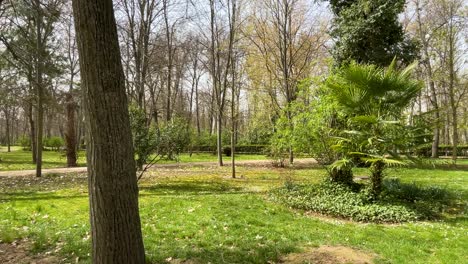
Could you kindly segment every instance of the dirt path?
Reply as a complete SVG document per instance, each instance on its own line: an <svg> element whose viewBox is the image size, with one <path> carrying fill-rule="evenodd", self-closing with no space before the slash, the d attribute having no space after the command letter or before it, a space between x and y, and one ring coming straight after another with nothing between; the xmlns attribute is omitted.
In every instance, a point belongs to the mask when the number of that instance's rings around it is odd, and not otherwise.
<svg viewBox="0 0 468 264"><path fill-rule="evenodd" d="M158 164L156 164L150 169L155 170L159 168L176 168L199 167L210 167L217 166L217 162L189 162L185 163ZM56 174L79 173L86 173L87 169L86 167L77 167L73 168L62 168L42 169L43 175L50 174ZM35 170L19 170L17 171L0 171L0 177L27 176L34 176L36 172ZM245 161L237 161L236 164L238 166L271 166L271 160L247 160ZM296 167L305 167L310 166L316 164L315 160L311 158L303 158L301 159L296 159L294 165ZM230 166L230 161L226 160L225 164L226 168Z"/></svg>

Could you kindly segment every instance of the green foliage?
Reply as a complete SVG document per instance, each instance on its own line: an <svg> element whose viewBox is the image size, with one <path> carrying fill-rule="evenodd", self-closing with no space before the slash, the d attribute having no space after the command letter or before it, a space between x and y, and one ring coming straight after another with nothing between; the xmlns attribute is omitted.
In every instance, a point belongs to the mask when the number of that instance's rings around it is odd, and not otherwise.
<svg viewBox="0 0 468 264"><path fill-rule="evenodd" d="M394 118L400 118L401 113L417 95L422 88L422 84L412 77L412 72L417 64L414 63L402 70L398 70L394 59L388 68L381 68L374 65L366 64L359 64L354 62L342 67L335 73L329 76L326 82L326 86L330 89L331 96L336 100L339 106L350 116L375 116L374 119L366 120L361 121L370 122L375 121L375 117Z"/></svg>
<svg viewBox="0 0 468 264"><path fill-rule="evenodd" d="M156 153L163 154L169 159L176 159L177 161L179 155L190 145L191 141L191 132L185 119L177 118L173 118L171 121L160 127L159 132L157 136L157 144Z"/></svg>
<svg viewBox="0 0 468 264"><path fill-rule="evenodd" d="M398 15L404 11L405 0L330 0L331 7L335 15L331 35L336 41L333 53L334 58L337 65L342 65L354 60L360 63L368 63L380 66L388 66L394 57L398 57L407 65L417 58L418 50L417 44L404 33L401 23L399 22Z"/></svg>
<svg viewBox="0 0 468 264"><path fill-rule="evenodd" d="M194 136L193 143L194 146L201 146L212 147L216 147L216 136L215 134L211 134L206 131L202 131L202 133L198 136ZM204 150L199 150L202 151L206 151ZM216 151L215 149L212 151ZM206 150L209 151L211 150Z"/></svg>
<svg viewBox="0 0 468 264"><path fill-rule="evenodd" d="M129 110L131 130L132 131L133 145L135 154L135 158L137 170L142 170L144 165L149 162L150 157L155 151L158 144L158 140L155 127L151 125L148 126L146 117L145 112L141 109L134 105L130 105Z"/></svg>
<svg viewBox="0 0 468 264"><path fill-rule="evenodd" d="M264 113L257 113L261 117L255 116L251 119L247 125L247 131L241 135L239 142L244 145L264 145L269 144L274 131L274 128L271 121L269 118L265 118Z"/></svg>
<svg viewBox="0 0 468 264"><path fill-rule="evenodd" d="M31 148L31 140L29 136L22 135L24 136L20 136L17 141L17 144L23 148L23 150L30 150Z"/></svg>
<svg viewBox="0 0 468 264"><path fill-rule="evenodd" d="M136 159L136 165L138 170L143 170L145 165L150 165L155 162L164 159L177 160L180 153L186 149L190 145L191 139L191 132L186 121L179 118L175 118L168 122L157 127L152 124L148 124L146 115L144 111L136 106L132 105L129 108L131 128L133 137L133 142Z"/></svg>
<svg viewBox="0 0 468 264"><path fill-rule="evenodd" d="M416 154L425 157L431 157L431 151L432 145L428 143L429 144L420 145L416 146L415 153ZM442 144L444 145L439 145L439 151L438 155L441 156L448 156L452 155L453 150L453 146L452 145L448 145ZM458 145L457 148L457 155L460 156L468 156L468 145Z"/></svg>
<svg viewBox="0 0 468 264"><path fill-rule="evenodd" d="M287 116L289 111L292 111L288 108L284 108L282 114L282 116L277 120L275 128L276 130L270 140L270 147L268 151L271 158L274 166L285 167L285 162L289 155L290 148L292 148L293 144L294 128L290 120Z"/></svg>
<svg viewBox="0 0 468 264"><path fill-rule="evenodd" d="M433 203L435 202L450 203L450 201L456 200L455 194L443 188L435 186L423 186L414 182L410 183L403 183L397 178L389 178L384 181L385 192L387 196L392 196L395 198L412 202L416 202L425 201Z"/></svg>
<svg viewBox="0 0 468 264"><path fill-rule="evenodd" d="M62 146L63 148L64 144L64 140L60 137L59 137L53 136L55 137L45 138L43 140L43 144L44 146L52 149L56 151L59 151Z"/></svg>
<svg viewBox="0 0 468 264"><path fill-rule="evenodd" d="M390 165L406 165L399 160L399 152L405 152L410 144L407 142L416 142L417 140L410 138L418 136L413 133L406 132L409 126L403 126L402 112L417 95L423 86L411 77L411 73L415 66L415 63L401 70L396 68L396 60L393 60L389 67L385 69L372 65L360 64L353 62L343 67L327 79L326 84L331 96L337 103L337 107L347 119L343 128L336 131L335 137L336 143L332 149L339 153L348 162L352 160L359 164L363 162L370 164L371 182L369 193L376 200L382 189L382 182L385 168ZM332 169L340 169L334 163ZM408 129L412 132L416 130Z"/></svg>
<svg viewBox="0 0 468 264"><path fill-rule="evenodd" d="M305 98L311 98L311 100L297 100L291 105L292 119L294 130L291 137L291 142L296 152L305 153L313 157L322 165L328 165L338 158L337 154L331 148L335 141L333 137L337 128L342 126L339 122L337 107L336 103L326 90L322 86L314 90L315 86L310 81L306 81L301 84L300 91L300 97ZM277 133L283 132L280 129Z"/></svg>
<svg viewBox="0 0 468 264"><path fill-rule="evenodd" d="M324 182L317 185L297 185L275 189L269 195L274 201L282 203L293 208L306 210L333 216L347 218L357 221L366 222L390 222L395 223L400 222L413 221L424 217L416 212L401 205L394 204L372 203L368 201L368 195L364 192L354 192L351 187L340 184L328 182Z"/></svg>
<svg viewBox="0 0 468 264"><path fill-rule="evenodd" d="M376 202L369 198L371 189L356 184L349 186L326 181L322 183L314 185L300 185L289 183L282 187L271 191L270 196L274 201L282 203L293 208L306 210L339 217L349 218L356 221L371 222L402 222L437 218L442 213L454 207L455 203L460 198L446 189L435 186L430 186L424 187L418 184L414 183L409 184L401 183L399 179L394 178L383 181L382 187L384 194L382 199Z"/></svg>

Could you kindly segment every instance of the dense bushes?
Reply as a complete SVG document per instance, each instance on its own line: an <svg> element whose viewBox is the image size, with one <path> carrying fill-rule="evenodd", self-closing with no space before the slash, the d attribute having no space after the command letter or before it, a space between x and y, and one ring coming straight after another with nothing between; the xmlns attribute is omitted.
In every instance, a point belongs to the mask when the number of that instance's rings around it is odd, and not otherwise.
<svg viewBox="0 0 468 264"><path fill-rule="evenodd" d="M24 150L30 150L31 148L31 141L30 137L26 136L22 135L24 136L19 137L17 141L17 145L21 146L23 149Z"/></svg>
<svg viewBox="0 0 468 264"><path fill-rule="evenodd" d="M64 140L60 137L52 137L48 138L44 138L43 143L44 147L50 148L55 151L59 151L62 146L63 148L64 144Z"/></svg>
<svg viewBox="0 0 468 264"><path fill-rule="evenodd" d="M431 151L432 147L430 144L426 144L417 148L416 152L413 154L420 156L427 157L431 157ZM438 154L440 156L448 156L452 155L453 147L452 145L439 145L439 149ZM468 145L458 145L457 148L457 155L460 156L468 156Z"/></svg>
<svg viewBox="0 0 468 264"><path fill-rule="evenodd" d="M404 184L397 180L393 179L389 180L385 180L383 187L384 191L381 197L377 202L370 199L368 193L369 189L362 185L356 184L349 186L328 181L315 185L297 185L289 183L283 187L273 190L270 194L270 198L274 201L282 203L292 208L305 210L338 217L347 218L355 221L368 222L389 222L394 223L434 218L446 208L448 208L454 196L443 189L436 187L429 187L425 188L414 184Z"/></svg>
<svg viewBox="0 0 468 264"><path fill-rule="evenodd" d="M247 154L263 154L266 150L269 147L266 145L240 145L236 146L236 153ZM198 145L192 146L192 152L205 152L216 153L216 144L214 145ZM231 153L231 149L230 146L227 146L223 148L223 153L226 155Z"/></svg>

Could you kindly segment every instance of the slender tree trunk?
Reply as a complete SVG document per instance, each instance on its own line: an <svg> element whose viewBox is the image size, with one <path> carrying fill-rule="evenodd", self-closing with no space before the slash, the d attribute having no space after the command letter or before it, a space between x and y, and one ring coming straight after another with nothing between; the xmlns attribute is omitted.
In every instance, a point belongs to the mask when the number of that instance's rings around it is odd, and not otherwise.
<svg viewBox="0 0 468 264"><path fill-rule="evenodd" d="M468 144L468 108L466 107L464 107L464 119L463 124L464 122L465 126L463 130L464 134L464 143L467 144Z"/></svg>
<svg viewBox="0 0 468 264"><path fill-rule="evenodd" d="M11 134L10 129L10 116L8 108L8 105L4 112L5 113L6 127L6 138L7 148L7 152L11 152L11 148L10 135Z"/></svg>
<svg viewBox="0 0 468 264"><path fill-rule="evenodd" d="M66 125L65 141L66 147L67 167L77 167L77 159L76 146L77 142L76 137L76 128L75 126L76 122L75 117L76 105L73 99L73 95L70 91L66 96L66 118L67 116Z"/></svg>
<svg viewBox="0 0 468 264"><path fill-rule="evenodd" d="M232 68L232 75L231 84L232 88L231 97L231 174L232 178L236 178L235 153L236 155L236 113L236 97L235 70L235 63L233 63Z"/></svg>
<svg viewBox="0 0 468 264"><path fill-rule="evenodd" d="M217 148L218 164L219 166L223 166L223 162L222 153L223 155L222 146L222 116L221 112L218 111L217 116Z"/></svg>
<svg viewBox="0 0 468 264"><path fill-rule="evenodd" d="M434 109L435 121L436 125L433 130L433 139L431 151L431 158L439 158L438 152L440 140L440 113L439 104L437 98L437 92L434 81L433 74L432 66L430 58L428 41L426 36L421 18L420 11L419 0L416 3L416 12L420 38L422 45L422 49L424 57L423 62L426 68L426 82L430 89L430 101Z"/></svg>
<svg viewBox="0 0 468 264"><path fill-rule="evenodd" d="M167 48L168 64L167 87L166 110L166 121L170 121L171 119L172 111L171 107L172 91L171 84L172 86L172 76L173 60L173 56L172 37L168 20L168 0L164 0L162 1L163 7L163 13L166 32L166 42Z"/></svg>
<svg viewBox="0 0 468 264"><path fill-rule="evenodd" d="M28 117L30 129L31 148L32 154L32 162L35 164L37 160L37 146L36 137L35 122L33 116L33 107L32 102L28 102Z"/></svg>
<svg viewBox="0 0 468 264"><path fill-rule="evenodd" d="M42 26L42 17L41 12L40 0L35 0L35 4L37 9L36 34L36 50L37 54L36 59L36 82L37 104L36 122L37 128L36 142L37 146L36 163L36 177L42 177L42 162L43 140L43 131L44 111L43 106L44 102L44 92L42 71L42 67L43 47L41 30Z"/></svg>
<svg viewBox="0 0 468 264"><path fill-rule="evenodd" d="M134 264L145 263L145 255L142 237L138 203L138 190L133 149L128 110L128 104L125 92L125 79L121 61L116 24L111 0L73 0L73 6L80 58L80 66L86 118L88 144L87 148L88 176L92 246L92 257L93 263Z"/></svg>
<svg viewBox="0 0 468 264"><path fill-rule="evenodd" d="M198 87L198 83L195 88L195 92L196 110L196 120L197 130L197 134L199 137L201 133L200 120L199 102L199 96Z"/></svg>

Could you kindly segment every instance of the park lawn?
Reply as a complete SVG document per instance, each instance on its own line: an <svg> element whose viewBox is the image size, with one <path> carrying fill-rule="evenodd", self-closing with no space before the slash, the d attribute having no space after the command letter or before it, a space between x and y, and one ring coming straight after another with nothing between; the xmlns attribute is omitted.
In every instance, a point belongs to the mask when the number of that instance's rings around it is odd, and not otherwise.
<svg viewBox="0 0 468 264"><path fill-rule="evenodd" d="M32 151L24 151L21 147L13 146L11 152L6 152L6 147L2 147L0 153L0 171L27 170L31 170L35 169L35 165L32 161ZM44 150L43 153L43 169L54 168L59 168L66 167L66 156L64 152L60 152L48 150ZM84 151L79 151L78 156L78 166L86 166L86 155Z"/></svg>
<svg viewBox="0 0 468 264"><path fill-rule="evenodd" d="M12 146L11 152L6 152L6 147L2 146L0 149L0 171L29 170L35 169L35 164L32 163L32 156L31 151L25 151L20 147L16 146ZM59 152L47 150L43 152L43 169L56 168L61 168L66 167L66 157L64 152ZM190 155L187 153L182 153L179 157L178 162L186 163L189 162L213 162L217 161L217 156L210 153L194 153ZM236 156L236 160L240 161L247 160L264 160L269 159L264 155L242 154ZM78 156L78 166L86 166L86 155L85 151L79 151ZM174 160L162 160L157 163L165 164L176 163ZM225 162L230 162L230 157L224 157Z"/></svg>
<svg viewBox="0 0 468 264"><path fill-rule="evenodd" d="M307 169L278 169L255 167L239 167L239 179L229 179L229 168L208 167L194 167L156 170L145 176L140 183L140 207L146 252L150 263L164 263L171 260L191 260L197 263L259 263L276 262L286 254L325 245L339 245L348 246L375 255L374 263L466 263L466 247L468 243L468 224L466 211L434 222L423 222L392 225L356 223L324 217L313 217L296 210L291 210L267 200L265 191L284 184L285 180L304 183L316 183L325 176L325 171L319 168ZM41 178L18 178L2 179L0 187L0 239L5 243L21 240L17 243L30 243L33 253L48 252L66 258L65 262L89 263L89 242L88 205L86 175L52 175ZM402 181L442 186L461 195L462 202L466 204L468 189L468 172L459 170L401 169L388 170L388 177L399 177ZM358 169L355 174L366 174L365 169Z"/></svg>

